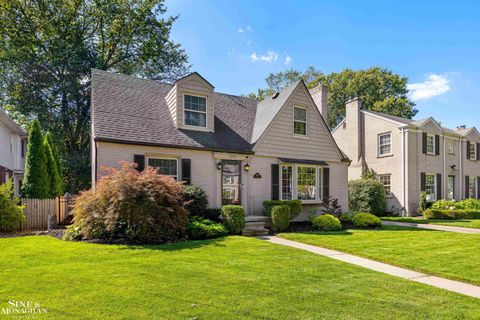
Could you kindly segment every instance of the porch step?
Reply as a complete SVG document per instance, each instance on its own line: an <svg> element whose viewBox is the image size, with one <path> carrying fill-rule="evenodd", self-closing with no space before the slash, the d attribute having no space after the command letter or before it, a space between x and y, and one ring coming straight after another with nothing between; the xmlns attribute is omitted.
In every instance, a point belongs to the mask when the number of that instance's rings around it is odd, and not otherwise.
<svg viewBox="0 0 480 320"><path fill-rule="evenodd" d="M265 228L266 222L268 221L268 217L264 216L246 216L245 221L246 221L244 230L242 231L242 235L247 236L258 236L267 235L269 234L269 230Z"/></svg>

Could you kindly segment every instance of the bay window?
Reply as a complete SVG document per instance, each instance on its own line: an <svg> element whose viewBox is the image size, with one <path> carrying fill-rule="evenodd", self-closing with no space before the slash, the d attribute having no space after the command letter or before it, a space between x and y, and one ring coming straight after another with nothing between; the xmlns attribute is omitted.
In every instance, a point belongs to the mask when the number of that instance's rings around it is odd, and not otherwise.
<svg viewBox="0 0 480 320"><path fill-rule="evenodd" d="M287 200L298 199L307 202L317 202L323 200L322 187L322 174L323 172L322 167L318 166L297 164L286 164L280 166L281 200Z"/></svg>

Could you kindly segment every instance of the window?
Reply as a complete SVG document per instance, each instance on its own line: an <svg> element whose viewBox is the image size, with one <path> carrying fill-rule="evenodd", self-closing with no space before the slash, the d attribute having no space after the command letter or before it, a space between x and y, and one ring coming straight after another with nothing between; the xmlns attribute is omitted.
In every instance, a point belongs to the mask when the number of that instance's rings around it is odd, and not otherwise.
<svg viewBox="0 0 480 320"><path fill-rule="evenodd" d="M426 174L428 175L425 175L425 185L426 199L428 202L432 202L436 200L436 195L435 197L436 191L436 180L435 175L430 174Z"/></svg>
<svg viewBox="0 0 480 320"><path fill-rule="evenodd" d="M433 135L427 135L426 143L427 147L427 154L435 154L435 136Z"/></svg>
<svg viewBox="0 0 480 320"><path fill-rule="evenodd" d="M282 166L281 169L281 176L282 182L281 180L282 186L282 200L292 200L293 198L293 183L292 166Z"/></svg>
<svg viewBox="0 0 480 320"><path fill-rule="evenodd" d="M469 177L469 188L468 192L469 198L477 198L477 178L475 177Z"/></svg>
<svg viewBox="0 0 480 320"><path fill-rule="evenodd" d="M206 127L206 119L207 115L206 112L206 98L202 97L189 95L185 95L184 98L185 120L184 118L185 125L201 127Z"/></svg>
<svg viewBox="0 0 480 320"><path fill-rule="evenodd" d="M148 158L148 166L154 167L158 170L160 174L171 176L177 179L177 159L159 158Z"/></svg>
<svg viewBox="0 0 480 320"><path fill-rule="evenodd" d="M447 200L453 200L454 198L454 190L455 176L450 175L447 179Z"/></svg>
<svg viewBox="0 0 480 320"><path fill-rule="evenodd" d="M306 136L306 124L307 126L306 119L306 109L304 108L298 107L294 107L294 134L298 135L302 135Z"/></svg>
<svg viewBox="0 0 480 320"><path fill-rule="evenodd" d="M301 165L282 165L280 169L281 179L281 200L289 200L296 199L304 201L318 201L322 200L322 172L323 174L322 167Z"/></svg>
<svg viewBox="0 0 480 320"><path fill-rule="evenodd" d="M471 142L469 146L469 150L470 158L468 159L472 160L476 160L476 143L472 142Z"/></svg>
<svg viewBox="0 0 480 320"><path fill-rule="evenodd" d="M383 175L378 175L378 179L384 186L386 195L389 196L391 196L391 174L381 174Z"/></svg>
<svg viewBox="0 0 480 320"><path fill-rule="evenodd" d="M455 143L453 142L449 142L448 145L448 153L451 154L455 154Z"/></svg>
<svg viewBox="0 0 480 320"><path fill-rule="evenodd" d="M384 134L380 134L378 137L378 145L379 147L378 152L379 156L390 155L391 153L391 135L390 133L386 133Z"/></svg>
<svg viewBox="0 0 480 320"><path fill-rule="evenodd" d="M300 200L315 200L317 191L317 169L314 167L307 167L297 166L297 198Z"/></svg>

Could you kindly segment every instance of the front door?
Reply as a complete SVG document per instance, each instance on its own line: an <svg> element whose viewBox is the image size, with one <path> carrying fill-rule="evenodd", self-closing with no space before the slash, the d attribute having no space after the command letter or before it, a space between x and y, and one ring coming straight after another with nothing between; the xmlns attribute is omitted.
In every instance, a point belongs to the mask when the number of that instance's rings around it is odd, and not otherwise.
<svg viewBox="0 0 480 320"><path fill-rule="evenodd" d="M236 161L222 160L222 205L241 205L241 161Z"/></svg>

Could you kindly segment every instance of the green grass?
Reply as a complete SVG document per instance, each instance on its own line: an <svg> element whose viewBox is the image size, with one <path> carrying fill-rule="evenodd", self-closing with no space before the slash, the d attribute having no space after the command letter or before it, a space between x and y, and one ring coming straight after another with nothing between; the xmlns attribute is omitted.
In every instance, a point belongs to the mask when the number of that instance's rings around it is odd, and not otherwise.
<svg viewBox="0 0 480 320"><path fill-rule="evenodd" d="M405 222L409 222L423 224L431 224L462 227L476 228L480 228L480 219L466 219L452 220L432 219L428 219L408 217L381 217L382 220L390 221Z"/></svg>
<svg viewBox="0 0 480 320"><path fill-rule="evenodd" d="M373 230L350 230L337 232L309 233L288 233L280 234L281 237L292 240L323 247L342 251L423 272L473 283L480 284L480 235L472 234L464 234L448 232L390 226L385 225L383 229Z"/></svg>
<svg viewBox="0 0 480 320"><path fill-rule="evenodd" d="M480 300L371 271L297 249L272 244L253 238L233 237L217 240L190 242L168 245L137 246L109 245L64 242L47 236L0 239L0 308L5 308L9 299L36 301L49 309L46 319L468 319L476 319L480 313Z"/></svg>

